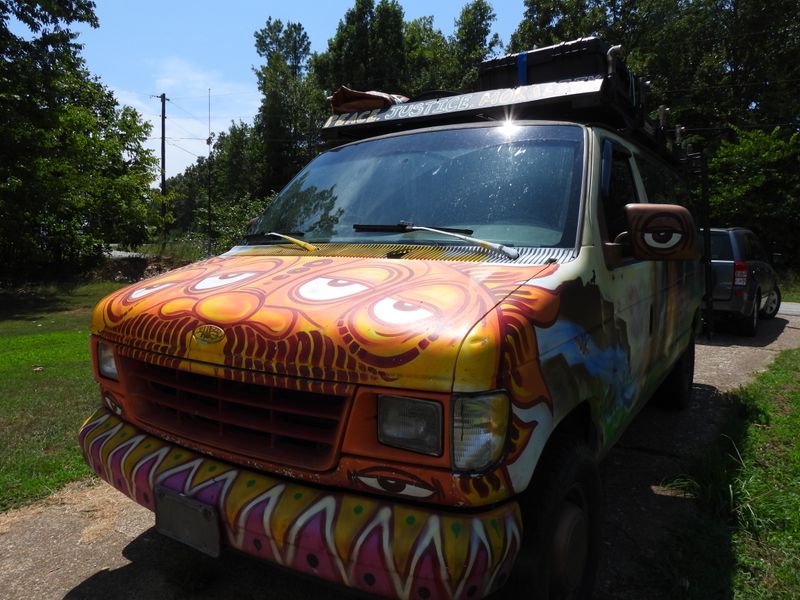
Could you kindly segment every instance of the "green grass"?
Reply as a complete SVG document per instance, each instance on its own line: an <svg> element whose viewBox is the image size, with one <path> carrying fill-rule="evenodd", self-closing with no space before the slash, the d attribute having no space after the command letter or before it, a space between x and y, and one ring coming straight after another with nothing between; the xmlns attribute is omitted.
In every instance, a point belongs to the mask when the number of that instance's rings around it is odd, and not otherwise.
<svg viewBox="0 0 800 600"><path fill-rule="evenodd" d="M794 302L800 302L800 274L796 271L779 272L779 284L783 301Z"/></svg>
<svg viewBox="0 0 800 600"><path fill-rule="evenodd" d="M0 290L0 510L5 510L47 495L67 483L90 474L77 447L77 432L81 423L98 404L98 392L91 371L88 335L91 309L99 299L124 284L102 282L71 287L43 286L21 290Z"/></svg>
<svg viewBox="0 0 800 600"><path fill-rule="evenodd" d="M675 532L675 556L669 557L693 584L689 598L731 597L742 599L800 599L800 444L800 348L781 353L767 371L759 375L754 382L739 390L733 399L733 409L718 441L713 447L705 449L687 468L688 475L678 479L672 485L697 499L700 513Z"/></svg>
<svg viewBox="0 0 800 600"><path fill-rule="evenodd" d="M800 598L800 446L797 441L800 430L800 348L781 354L768 372L758 377L756 381L742 390L742 397L747 402L763 408L768 418L751 428L742 450L741 468L733 482L736 515L739 529L734 538L739 563L734 588L739 598Z"/></svg>

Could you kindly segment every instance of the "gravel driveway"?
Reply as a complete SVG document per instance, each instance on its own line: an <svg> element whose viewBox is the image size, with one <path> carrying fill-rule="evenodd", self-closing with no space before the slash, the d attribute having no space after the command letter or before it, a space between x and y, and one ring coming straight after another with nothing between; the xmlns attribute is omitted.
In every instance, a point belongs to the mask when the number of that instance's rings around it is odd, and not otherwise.
<svg viewBox="0 0 800 600"><path fill-rule="evenodd" d="M0 514L0 597L9 599L88 598L142 599L225 598L324 599L335 595L335 590L230 552L217 561L201 556L153 532L154 516L107 485L80 481L33 505ZM715 439L729 403L723 393L747 382L753 372L764 368L778 351L800 346L800 305L786 305L776 319L761 324L758 337L746 339L721 331L711 340L701 340L698 345L694 400L689 409L676 414L648 404L600 467L606 493L605 548L596 595L599 600L646 598L653 600L680 597L691 583L682 574L653 568L664 548L675 545L669 538L670 524L696 510L692 501L669 492L662 484L680 472L687 456L695 454Z"/></svg>

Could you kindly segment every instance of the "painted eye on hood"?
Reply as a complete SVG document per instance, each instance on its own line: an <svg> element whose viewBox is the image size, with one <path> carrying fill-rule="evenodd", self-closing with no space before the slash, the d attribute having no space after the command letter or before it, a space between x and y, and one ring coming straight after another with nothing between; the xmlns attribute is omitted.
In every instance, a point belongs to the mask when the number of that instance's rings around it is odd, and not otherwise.
<svg viewBox="0 0 800 600"><path fill-rule="evenodd" d="M158 291L166 288L174 284L171 282L164 283L155 285L141 288L131 293L129 297L130 300L137 300L147 296Z"/></svg>
<svg viewBox="0 0 800 600"><path fill-rule="evenodd" d="M241 282L254 276L257 273L251 272L242 272L244 273L233 274L229 274L218 276L213 276L205 278L193 286L195 290L204 291L214 289L235 283Z"/></svg>
<svg viewBox="0 0 800 600"><path fill-rule="evenodd" d="M365 285L352 281L341 279L325 278L321 277L312 280L304 284L297 290L297 294L303 299L313 301L325 301L336 300L354 295L369 289Z"/></svg>
<svg viewBox="0 0 800 600"><path fill-rule="evenodd" d="M415 304L389 297L382 300L375 304L373 308L373 312L378 319L386 323L394 325L405 325L426 319L433 316L432 312Z"/></svg>

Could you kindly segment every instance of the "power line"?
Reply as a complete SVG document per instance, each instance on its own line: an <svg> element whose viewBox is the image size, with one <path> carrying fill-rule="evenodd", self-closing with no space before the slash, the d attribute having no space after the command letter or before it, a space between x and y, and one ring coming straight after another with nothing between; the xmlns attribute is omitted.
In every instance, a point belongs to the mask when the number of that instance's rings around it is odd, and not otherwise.
<svg viewBox="0 0 800 600"><path fill-rule="evenodd" d="M205 122L194 115L186 109L182 107L176 103L171 99L172 105L191 117L193 119L205 125Z"/></svg>
<svg viewBox="0 0 800 600"><path fill-rule="evenodd" d="M176 119L171 120L171 124L190 136L196 136L198 132L194 131L191 131L181 125L180 124ZM206 138L201 138L204 139Z"/></svg>
<svg viewBox="0 0 800 600"><path fill-rule="evenodd" d="M207 138L201 137L173 137L169 136L164 139L171 141L179 140L181 141L186 140L201 141L205 142ZM161 139L161 136L151 136L144 139L148 140Z"/></svg>
<svg viewBox="0 0 800 600"><path fill-rule="evenodd" d="M170 146L174 147L197 158L201 158L201 156L194 153L173 142L168 142Z"/></svg>
<svg viewBox="0 0 800 600"><path fill-rule="evenodd" d="M233 92L217 94L212 94L212 98L215 98L227 96L246 96L261 95L261 91L257 92ZM207 94L203 95L178 97L178 99L184 100L189 99L208 98Z"/></svg>

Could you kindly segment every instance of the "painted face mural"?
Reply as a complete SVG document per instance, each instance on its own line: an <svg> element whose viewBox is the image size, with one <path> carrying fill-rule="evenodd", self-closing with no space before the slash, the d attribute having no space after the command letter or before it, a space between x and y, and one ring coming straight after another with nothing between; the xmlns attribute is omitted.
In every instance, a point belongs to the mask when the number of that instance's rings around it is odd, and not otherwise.
<svg viewBox="0 0 800 600"><path fill-rule="evenodd" d="M539 367L535 327L549 327L558 316L559 293L535 284L553 274L558 266L509 267L441 261L405 261L304 257L236 256L209 260L120 291L100 303L93 316L93 332L105 339L125 345L124 355L180 369L199 369L211 376L280 387L294 386L322 393L349 393L346 387L355 384L432 392L508 390L513 404L505 463L482 477L454 475L449 469L399 468L413 457L385 449L385 461L343 458L337 470L321 477L328 482L421 501L479 505L501 500L526 483L525 467L513 463L532 460L530 453L538 454L552 420L551 401ZM536 427L542 424L541 439L531 443Z"/></svg>
<svg viewBox="0 0 800 600"><path fill-rule="evenodd" d="M93 331L107 339L176 358L199 359L222 366L328 380L403 385L444 390L451 388L452 364L468 331L512 292L526 275L519 269L505 271L480 266L419 261L382 261L260 257L243 257L207 261L121 291L105 300L94 313ZM524 338L525 314L515 323L513 315L538 309L545 305L538 298L528 302L521 296L510 301L497 316L512 315L496 326L512 328ZM223 330L214 337L199 336L209 324ZM513 352L532 351L527 341ZM496 361L481 371L496 373ZM489 332L497 339L501 331ZM531 272L541 271L541 267L531 267ZM488 357L489 364L498 357Z"/></svg>

